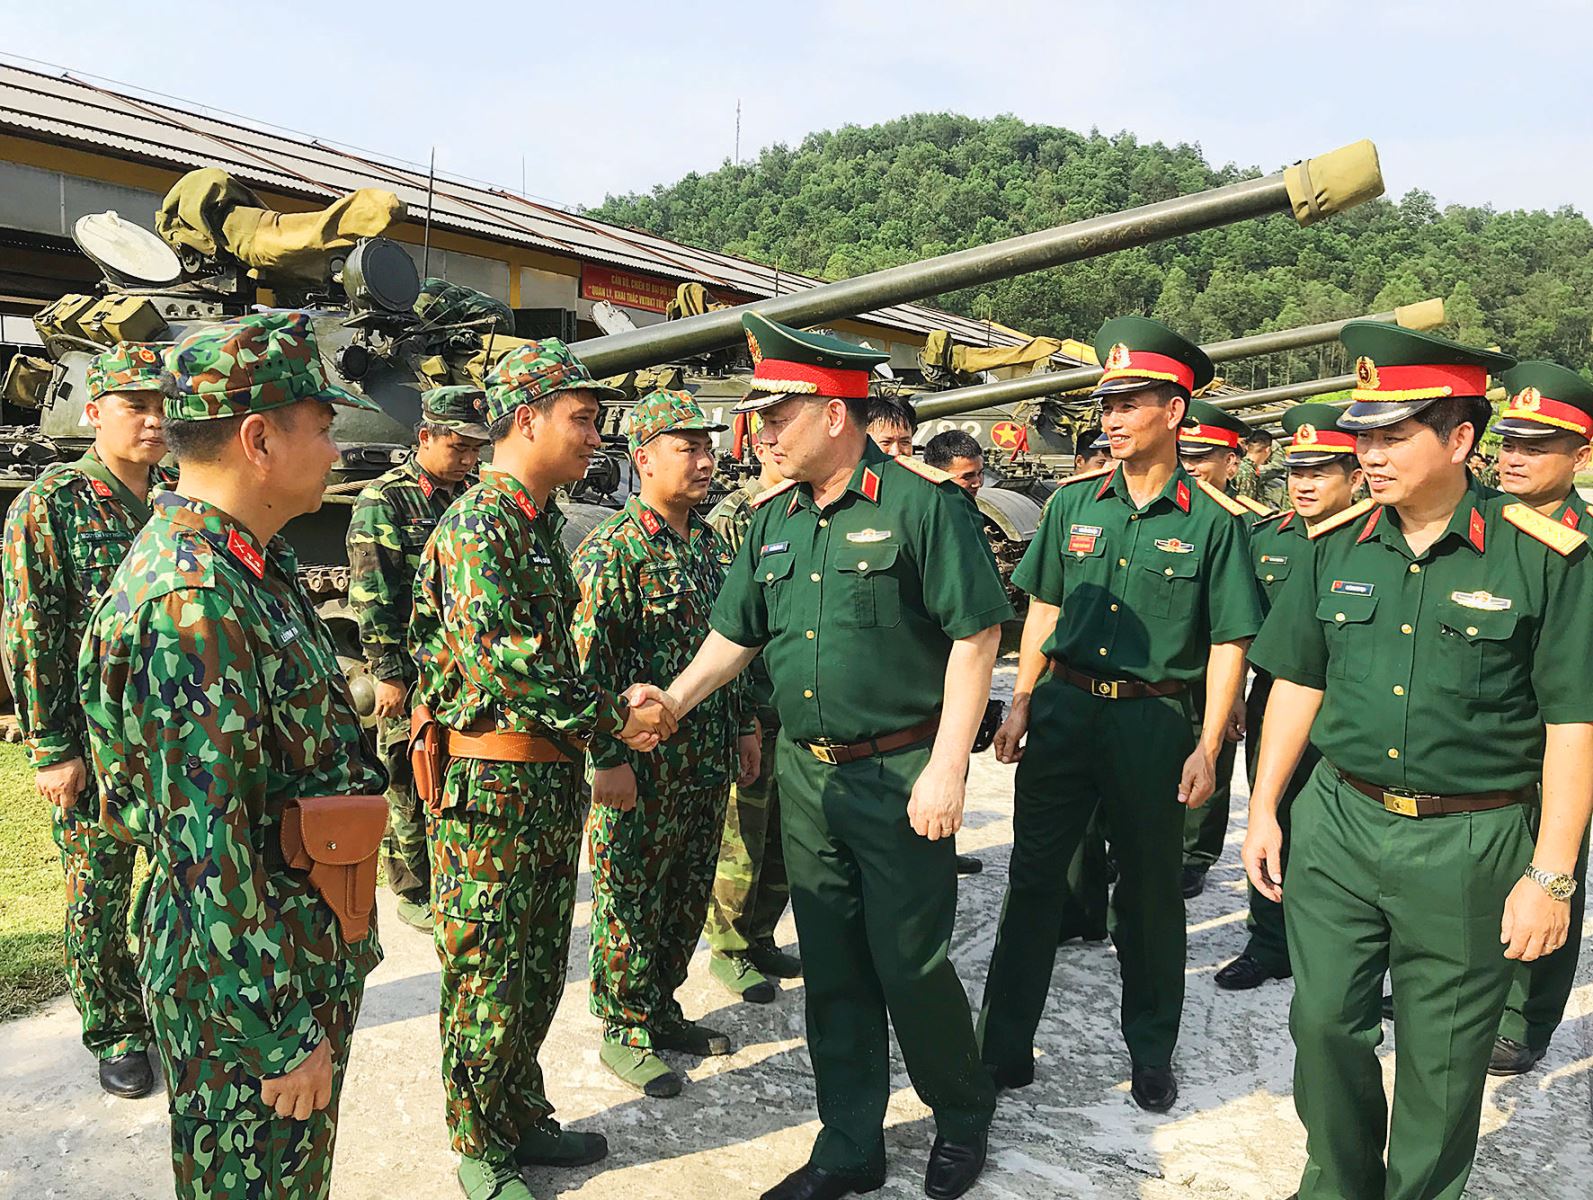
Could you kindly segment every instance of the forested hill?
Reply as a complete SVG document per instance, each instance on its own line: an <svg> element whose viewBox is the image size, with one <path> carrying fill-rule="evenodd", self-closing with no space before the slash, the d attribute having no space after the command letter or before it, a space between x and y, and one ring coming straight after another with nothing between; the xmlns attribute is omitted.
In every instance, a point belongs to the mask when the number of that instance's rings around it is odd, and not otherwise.
<svg viewBox="0 0 1593 1200"><path fill-rule="evenodd" d="M1593 365L1593 226L1576 210L1513 212L1457 206L1440 209L1426 192L1412 191L1396 203L1382 199L1303 230L1285 215L1242 223L937 298L940 305L971 317L991 318L1031 333L1090 338L1102 319L1121 313L1149 313L1203 342L1375 311L1437 295L1450 301L1450 334L1475 343L1496 343L1521 357L1549 357L1586 371ZM750 162L690 176L645 195L609 196L593 215L703 247L722 250L825 278L840 278L1218 185L1258 171L1208 165L1198 145L1141 144L1131 135L1104 136L1024 123L1010 116L979 120L948 114L917 114L885 124L814 133L794 147L775 145ZM1336 347L1228 369L1235 383L1258 386L1344 369Z"/></svg>

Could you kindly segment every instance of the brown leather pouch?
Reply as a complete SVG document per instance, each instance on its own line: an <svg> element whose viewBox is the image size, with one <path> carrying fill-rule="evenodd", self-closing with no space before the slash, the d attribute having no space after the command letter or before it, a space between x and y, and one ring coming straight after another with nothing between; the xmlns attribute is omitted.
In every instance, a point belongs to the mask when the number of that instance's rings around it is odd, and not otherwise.
<svg viewBox="0 0 1593 1200"><path fill-rule="evenodd" d="M388 819L387 800L381 795L306 797L291 802L284 812L279 834L284 860L287 867L307 873L309 881L335 913L344 942L352 944L368 936L375 900L378 854Z"/></svg>
<svg viewBox="0 0 1593 1200"><path fill-rule="evenodd" d="M444 774L446 766L443 732L428 706L418 705L411 710L409 754L416 797L433 816L440 815Z"/></svg>

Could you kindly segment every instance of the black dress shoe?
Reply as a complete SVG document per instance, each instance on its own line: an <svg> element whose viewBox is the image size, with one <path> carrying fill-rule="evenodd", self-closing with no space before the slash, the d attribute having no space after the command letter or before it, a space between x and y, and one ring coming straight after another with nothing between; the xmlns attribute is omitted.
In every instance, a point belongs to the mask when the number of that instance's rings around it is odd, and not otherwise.
<svg viewBox="0 0 1593 1200"><path fill-rule="evenodd" d="M952 1200L963 1195L976 1181L985 1165L987 1153L987 1134L981 1133L975 1142L965 1144L950 1142L938 1135L934 1141L926 1170L924 1189L926 1196L934 1200Z"/></svg>
<svg viewBox="0 0 1593 1200"><path fill-rule="evenodd" d="M1218 988L1231 991L1248 990L1258 987L1269 980L1287 978L1292 973L1287 970L1278 970L1267 966L1245 952L1217 972L1214 978Z"/></svg>
<svg viewBox="0 0 1593 1200"><path fill-rule="evenodd" d="M1143 1067L1135 1066L1132 1071L1131 1095L1136 1104L1146 1111L1160 1113L1168 1111L1176 1101L1178 1091L1176 1077L1169 1067Z"/></svg>
<svg viewBox="0 0 1593 1200"><path fill-rule="evenodd" d="M1509 1038L1498 1037L1491 1052L1488 1073L1495 1076L1512 1076L1521 1074L1529 1070L1545 1056L1546 1050L1537 1050Z"/></svg>
<svg viewBox="0 0 1593 1200"><path fill-rule="evenodd" d="M100 1060L98 1065L99 1081L103 1090L111 1095L132 1099L144 1097L151 1092L155 1080L147 1051L137 1050L128 1053Z"/></svg>
<svg viewBox="0 0 1593 1200"><path fill-rule="evenodd" d="M967 855L955 854L956 871L957 875L962 876L982 873L983 865L981 860Z"/></svg>
<svg viewBox="0 0 1593 1200"><path fill-rule="evenodd" d="M1030 1085L1035 1077L1032 1058L1026 1065L1018 1067L1006 1067L988 1063L984 1065L994 1084L997 1091L1017 1089Z"/></svg>
<svg viewBox="0 0 1593 1200"><path fill-rule="evenodd" d="M884 1185L883 1176L873 1177L826 1171L808 1163L762 1194L761 1200L837 1200L848 1195L871 1193Z"/></svg>
<svg viewBox="0 0 1593 1200"><path fill-rule="evenodd" d="M1193 866L1183 866L1181 876L1181 891L1184 898L1189 899L1197 897L1204 892L1207 869Z"/></svg>

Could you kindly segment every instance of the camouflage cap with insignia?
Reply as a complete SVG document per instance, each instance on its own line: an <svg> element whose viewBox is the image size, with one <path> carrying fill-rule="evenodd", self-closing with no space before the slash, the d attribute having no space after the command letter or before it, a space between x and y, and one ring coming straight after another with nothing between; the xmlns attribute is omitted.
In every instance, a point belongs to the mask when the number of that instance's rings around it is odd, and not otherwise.
<svg viewBox="0 0 1593 1200"><path fill-rule="evenodd" d="M489 433L483 421L485 398L483 390L472 385L448 385L427 390L422 397L422 411L425 422L469 438L485 441L489 440Z"/></svg>
<svg viewBox="0 0 1593 1200"><path fill-rule="evenodd" d="M89 399L96 400L105 395L118 392L160 390L165 345L131 342L119 342L112 349L96 356L88 367L86 385Z"/></svg>
<svg viewBox="0 0 1593 1200"><path fill-rule="evenodd" d="M171 382L163 405L166 418L192 421L227 418L278 409L308 398L345 407L381 412L376 402L328 381L307 314L300 312L257 313L195 330L167 350L165 364Z"/></svg>
<svg viewBox="0 0 1593 1200"><path fill-rule="evenodd" d="M1339 416L1339 428L1359 430L1387 427L1417 414L1439 400L1449 398L1482 398L1486 393L1489 373L1499 374L1516 363L1513 356L1463 345L1438 335L1374 321L1358 320L1347 323L1340 332L1340 340L1355 362L1356 387L1352 391L1352 404Z"/></svg>
<svg viewBox="0 0 1593 1200"><path fill-rule="evenodd" d="M1164 383L1174 383L1190 394L1211 382L1215 373L1214 366L1201 348L1156 320L1139 316L1126 316L1105 321L1093 344L1104 374L1092 393L1094 397L1142 389Z"/></svg>
<svg viewBox="0 0 1593 1200"><path fill-rule="evenodd" d="M1251 430L1245 421L1205 400L1191 399L1186 419L1178 434L1178 452L1183 457L1198 456L1221 450L1237 452L1242 441Z"/></svg>
<svg viewBox="0 0 1593 1200"><path fill-rule="evenodd" d="M584 365L573 354L564 342L555 338L548 338L517 347L502 357L486 377L484 416L488 425L523 405L531 404L562 391L590 390L598 400L617 398L625 394L619 389L598 384Z"/></svg>
<svg viewBox="0 0 1593 1200"><path fill-rule="evenodd" d="M866 399L873 367L887 361L890 355L831 335L799 330L768 319L756 313L744 314L742 321L754 364L752 388L734 411L747 412L768 408L794 394L846 399Z"/></svg>
<svg viewBox="0 0 1593 1200"><path fill-rule="evenodd" d="M1280 423L1288 441L1283 459L1287 467L1317 466L1332 461L1346 461L1355 466L1355 435L1337 427L1337 421L1342 412L1341 406L1325 403L1307 403L1294 406L1281 415Z"/></svg>
<svg viewBox="0 0 1593 1200"><path fill-rule="evenodd" d="M726 430L728 426L710 422L689 392L660 389L649 394L637 402L625 419L629 450L633 452L662 433L694 431L719 432Z"/></svg>
<svg viewBox="0 0 1593 1200"><path fill-rule="evenodd" d="M1510 396L1491 431L1505 437L1540 438L1569 433L1593 441L1593 387L1578 373L1553 362L1542 360L1527 360L1502 373L1501 381Z"/></svg>

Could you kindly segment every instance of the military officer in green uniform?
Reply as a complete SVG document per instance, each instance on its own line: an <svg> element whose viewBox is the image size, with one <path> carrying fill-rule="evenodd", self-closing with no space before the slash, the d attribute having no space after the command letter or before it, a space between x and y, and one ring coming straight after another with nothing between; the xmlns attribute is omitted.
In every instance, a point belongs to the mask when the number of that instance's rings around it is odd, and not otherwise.
<svg viewBox="0 0 1593 1200"><path fill-rule="evenodd" d="M1305 403L1287 410L1280 422L1288 439L1284 459L1288 472L1289 510L1256 523L1250 533L1251 556L1264 612L1269 611L1311 534L1322 533L1370 512L1371 500L1354 501L1363 477L1355 456L1355 436L1335 426L1342 409L1331 404ZM1290 975L1282 905L1249 886L1248 941L1242 954L1216 972L1215 984L1226 991L1247 990ZM1256 671L1246 702L1246 765L1253 790L1265 707L1272 681L1264 671ZM1318 756L1308 746L1279 803L1276 818L1283 831L1283 866L1287 865L1289 808L1308 778Z"/></svg>
<svg viewBox="0 0 1593 1200"><path fill-rule="evenodd" d="M441 518L421 554L409 641L418 669L417 700L441 726L446 767L429 825L434 936L442 966L440 1012L445 1112L462 1190L470 1200L531 1200L519 1170L531 1165L575 1166L600 1160L608 1151L601 1134L561 1129L546 1095L538 1055L563 991L579 852L588 806L582 775L583 745L590 736L618 736L634 749L649 750L674 723L659 703L631 705L637 690L621 695L581 677L571 628L579 592L559 535L564 523L553 489L580 479L600 444L596 423L600 400L615 393L595 383L562 342L550 338L512 349L487 376L483 416L494 447L493 462Z"/></svg>
<svg viewBox="0 0 1593 1200"><path fill-rule="evenodd" d="M732 787L704 934L711 950L710 973L725 988L749 1003L770 1003L777 997L773 978L795 978L801 974L801 959L777 947L774 932L789 903L790 890L780 834L779 784L775 772L779 719L766 666L760 655L743 675L745 698L760 726L759 772L753 783ZM734 554L739 551L755 514L754 502L766 491L784 482L773 463L770 448L755 436L761 423L756 413L748 413L747 421L760 471L720 501L707 518Z"/></svg>
<svg viewBox="0 0 1593 1200"><path fill-rule="evenodd" d="M1188 473L1238 501L1256 517L1268 516L1272 510L1236 488L1236 476L1247 459L1240 452L1250 428L1243 420L1199 398L1190 402L1190 422L1179 431L1179 461ZM1221 856L1228 828L1231 805L1231 781L1237 757L1237 744L1244 737L1243 708L1237 708L1226 730L1216 766L1216 787L1208 803L1187 813L1185 822L1182 888L1186 900L1204 892L1206 874ZM1204 719L1201 699L1205 688L1196 685L1194 711L1197 733Z"/></svg>
<svg viewBox="0 0 1593 1200"><path fill-rule="evenodd" d="M69 992L80 1016L84 1046L97 1057L100 1086L112 1095L134 1098L148 1094L154 1083L147 1051L151 1036L129 947L127 925L136 849L111 837L99 826L97 798L88 778L82 700L75 674L76 655L91 613L137 533L147 520L152 468L166 452L161 430L161 346L124 342L94 358L87 373L85 418L94 429L94 446L75 462L52 468L19 495L5 523L3 649L15 711L39 792L52 805L52 830L66 877L65 965Z"/></svg>
<svg viewBox="0 0 1593 1200"><path fill-rule="evenodd" d="M429 932L432 927L425 817L416 803L409 761L409 692L417 674L406 643L414 582L422 550L438 519L472 477L488 432L481 423L482 389L458 385L431 389L422 396L422 420L417 430L417 446L409 458L365 487L356 499L346 540L350 574L349 595L368 669L376 682L376 716L380 724L380 746L391 783L389 789L390 822L382 851L388 885L399 898L398 915L405 923Z"/></svg>
<svg viewBox="0 0 1593 1200"><path fill-rule="evenodd" d="M762 650L782 721L778 752L785 851L804 962L808 1038L822 1127L808 1163L763 1194L766 1200L825 1200L878 1188L886 1172L883 1122L889 1090L888 1016L918 1094L934 1112L938 1132L925 1178L927 1196L961 1196L982 1170L995 1092L979 1064L965 992L947 955L957 895L952 837L960 825L969 751L986 705L1000 622L1012 613L970 498L947 477L909 458L892 459L871 443L865 429L869 369L885 356L833 337L802 333L749 314L744 320L756 368L745 407L761 412L761 437L788 482L764 492L712 616L713 633L668 692L684 714L731 680Z"/></svg>
<svg viewBox="0 0 1593 1200"><path fill-rule="evenodd" d="M756 777L761 741L750 710L743 719L740 690L731 688L699 707L668 742L649 755L637 754L616 737L594 737L589 746L594 810L588 829L593 892L590 965L591 1009L605 1027L599 1058L618 1078L650 1096L678 1095L683 1081L656 1053L667 1049L700 1057L730 1053L729 1036L686 1018L675 998L703 927L732 782L749 783ZM572 560L580 591L573 629L584 680L614 694L636 679L668 679L683 669L707 632L709 613L730 562L730 550L693 507L706 497L716 467L712 434L727 427L709 422L689 393L659 389L639 400L627 417L628 444L640 490L585 537Z"/></svg>
<svg viewBox="0 0 1593 1200"><path fill-rule="evenodd" d="M1099 801L1120 872L1111 900L1111 928L1123 976L1122 1027L1132 1062L1132 1097L1150 1111L1166 1111L1177 1097L1172 1063L1185 987L1185 918L1179 873L1185 812L1210 798L1226 726L1242 681L1245 645L1261 623L1243 525L1248 510L1179 466L1176 440L1193 390L1212 378L1212 365L1200 349L1154 320L1129 316L1106 322L1096 340L1104 372L1097 390L1115 465L1096 474L1073 477L1054 493L1013 581L1030 595L1011 712L994 743L1001 761L1018 761L1009 885L984 995L980 1024L982 1053L999 1087L1023 1087L1033 1080L1033 1039L1049 990L1067 867ZM1195 736L1190 688L1204 678L1206 721Z"/></svg>
<svg viewBox="0 0 1593 1200"><path fill-rule="evenodd" d="M334 405L375 409L375 404L329 383L305 313L266 313L199 328L166 352L165 434L180 471L177 492L161 492L89 624L78 667L105 828L144 849L152 868L142 920L138 967L168 1090L176 1195L207 1200L251 1200L268 1195L318 1200L329 1193L339 1095L366 976L382 958L374 925L353 919L375 896L355 896L346 925L306 872L288 865L282 827L309 804L362 796L377 819L339 833L341 855L351 862L375 858L381 839L385 775L364 741L330 634L299 582L294 554L276 534L293 517L319 509L327 476L339 457L330 433Z"/></svg>
<svg viewBox="0 0 1593 1200"><path fill-rule="evenodd" d="M1296 1048L1294 1099L1308 1137L1300 1200L1377 1197L1387 1200L1459 1200L1470 1174L1490 1053L1515 970L1564 944L1593 791L1593 697L1584 676L1593 645L1593 572L1586 563L1586 536L1472 480L1465 463L1488 418L1487 374L1513 365L1509 357L1377 322L1356 321L1340 333L1358 380L1339 427L1353 430L1375 508L1363 516L1306 540L1251 652L1273 679L1243 860L1254 885L1275 901L1287 895L1287 939L1295 980L1290 1025ZM1284 877L1282 829L1273 815L1309 739L1322 756L1292 808L1290 860ZM1382 1041L1380 991L1385 971L1392 977L1397 1041L1391 1115L1376 1047Z"/></svg>
<svg viewBox="0 0 1593 1200"><path fill-rule="evenodd" d="M1498 457L1498 488L1566 528L1585 533L1591 528L1588 507L1575 488L1575 479L1593 459L1593 390L1581 375L1549 361L1525 361L1505 372L1501 379L1510 397L1492 431L1502 436ZM1521 1074L1540 1060L1563 1017L1574 984L1584 913L1588 847L1584 840L1575 871L1578 887L1571 900L1570 934L1562 948L1516 969L1489 1069L1495 1075Z"/></svg>

